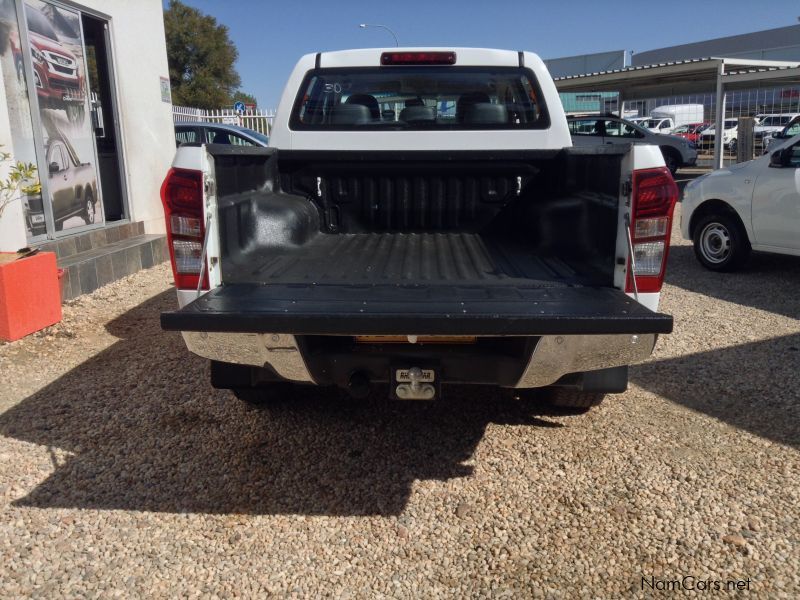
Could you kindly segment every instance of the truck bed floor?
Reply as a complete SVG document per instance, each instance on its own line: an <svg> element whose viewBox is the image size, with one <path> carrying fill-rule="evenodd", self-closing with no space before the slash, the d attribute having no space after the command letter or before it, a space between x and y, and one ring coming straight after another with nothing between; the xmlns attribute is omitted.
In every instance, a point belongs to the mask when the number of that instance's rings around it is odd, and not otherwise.
<svg viewBox="0 0 800 600"><path fill-rule="evenodd" d="M480 284L553 287L594 284L592 272L579 273L561 258L534 255L521 243L499 240L472 233L362 233L358 234L320 234L301 246L281 248L265 248L247 256L245 264L229 265L223 276L226 281L269 283L402 283L447 284Z"/></svg>

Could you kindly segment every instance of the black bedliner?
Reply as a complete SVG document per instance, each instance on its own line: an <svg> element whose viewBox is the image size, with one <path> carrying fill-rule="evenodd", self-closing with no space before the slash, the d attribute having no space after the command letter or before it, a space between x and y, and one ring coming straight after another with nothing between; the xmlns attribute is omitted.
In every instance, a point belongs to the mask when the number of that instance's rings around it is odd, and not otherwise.
<svg viewBox="0 0 800 600"><path fill-rule="evenodd" d="M358 234L317 235L302 245L287 245L278 252L273 248L266 248L252 253L245 264L227 264L223 273L225 281L263 283L368 283L383 284L387 283L439 285L467 284L478 285L520 285L534 287L558 287L595 281L600 285L603 279L585 265L570 266L568 261L556 256L535 256L524 243L492 238L473 233L362 233Z"/></svg>
<svg viewBox="0 0 800 600"><path fill-rule="evenodd" d="M484 336L578 334L634 334L671 333L673 321L671 316L653 312L617 289L584 287L545 288L533 286L442 286L415 284L358 285L314 284L264 284L242 283L218 287L180 310L162 313L161 324L165 330L220 332L284 333L303 335L479 335Z"/></svg>

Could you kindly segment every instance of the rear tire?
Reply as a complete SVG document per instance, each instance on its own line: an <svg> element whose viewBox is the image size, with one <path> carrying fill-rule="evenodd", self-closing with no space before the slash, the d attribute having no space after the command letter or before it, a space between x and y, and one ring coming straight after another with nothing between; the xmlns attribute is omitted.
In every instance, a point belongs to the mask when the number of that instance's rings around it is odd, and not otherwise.
<svg viewBox="0 0 800 600"><path fill-rule="evenodd" d="M738 219L731 214L710 214L701 218L694 227L693 238L694 252L699 262L706 268L713 271L726 272L736 271L742 267L748 259L751 252L751 248L747 235Z"/></svg>
<svg viewBox="0 0 800 600"><path fill-rule="evenodd" d="M556 387L545 389L544 399L552 406L560 408L575 409L575 412L586 412L591 408L600 404L605 397L605 393L584 392L570 388Z"/></svg>
<svg viewBox="0 0 800 600"><path fill-rule="evenodd" d="M664 160L666 166L673 175L676 173L681 163L681 160L676 151L672 149L662 147L661 149Z"/></svg>
<svg viewBox="0 0 800 600"><path fill-rule="evenodd" d="M94 225L96 218L96 204L90 191L87 190L85 197L84 206L83 219L87 225Z"/></svg>

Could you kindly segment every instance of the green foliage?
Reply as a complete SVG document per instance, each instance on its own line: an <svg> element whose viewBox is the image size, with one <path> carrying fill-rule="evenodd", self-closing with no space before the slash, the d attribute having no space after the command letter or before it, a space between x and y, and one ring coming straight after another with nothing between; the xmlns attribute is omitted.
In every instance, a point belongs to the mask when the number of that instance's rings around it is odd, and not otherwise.
<svg viewBox="0 0 800 600"><path fill-rule="evenodd" d="M33 196L41 193L41 185L36 175L36 166L31 163L13 162L5 179L0 179L0 218L6 207L15 200L20 198L20 194ZM5 163L12 159L11 154L0 150L0 163Z"/></svg>
<svg viewBox="0 0 800 600"><path fill-rule="evenodd" d="M238 54L235 46L228 37L228 27L217 23L216 19L182 3L178 0L170 0L169 7L164 12L164 19L172 98L173 104L209 109L215 109L232 104L233 94L240 84L240 78L234 67Z"/></svg>
<svg viewBox="0 0 800 600"><path fill-rule="evenodd" d="M233 102L240 101L246 104L250 104L257 105L256 97L250 94L243 92L240 90L234 93L232 98Z"/></svg>

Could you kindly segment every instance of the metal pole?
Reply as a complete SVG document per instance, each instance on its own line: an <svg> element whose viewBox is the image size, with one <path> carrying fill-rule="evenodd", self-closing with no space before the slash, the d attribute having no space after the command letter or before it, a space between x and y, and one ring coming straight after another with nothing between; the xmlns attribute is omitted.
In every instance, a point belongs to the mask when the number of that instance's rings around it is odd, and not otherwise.
<svg viewBox="0 0 800 600"><path fill-rule="evenodd" d="M714 154L713 163L714 169L722 168L723 164L724 144L724 129L725 97L723 81L724 67L724 60L721 60L718 66L716 88L716 108Z"/></svg>
<svg viewBox="0 0 800 600"><path fill-rule="evenodd" d="M380 28L384 29L390 33L394 39L397 48L399 46L399 42L397 37L395 33L388 27L384 25L378 24L369 24L363 23L358 25L360 28L365 29L369 27L373 27Z"/></svg>

